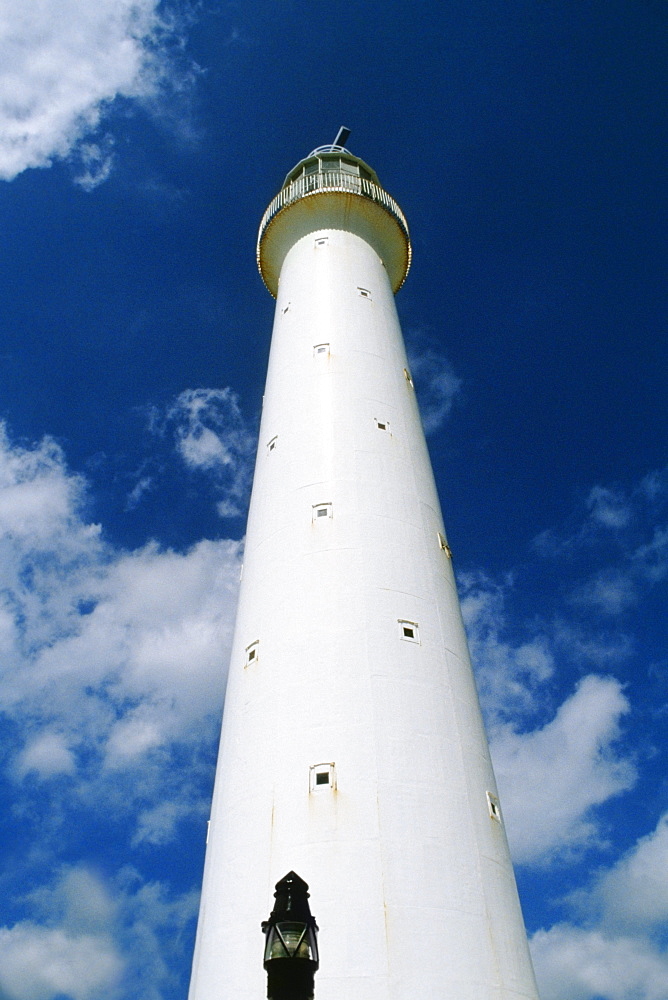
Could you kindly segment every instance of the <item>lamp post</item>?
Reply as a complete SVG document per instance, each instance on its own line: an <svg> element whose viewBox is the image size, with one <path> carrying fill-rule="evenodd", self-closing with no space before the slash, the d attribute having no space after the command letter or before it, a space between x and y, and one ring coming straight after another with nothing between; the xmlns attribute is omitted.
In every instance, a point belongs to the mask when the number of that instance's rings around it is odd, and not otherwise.
<svg viewBox="0 0 668 1000"><path fill-rule="evenodd" d="M268 921L263 921L261 926L265 936L264 967L268 974L267 991L268 1000L314 1000L314 976L319 964L317 941L317 924L310 911L308 885L292 870L276 884L275 903Z"/></svg>

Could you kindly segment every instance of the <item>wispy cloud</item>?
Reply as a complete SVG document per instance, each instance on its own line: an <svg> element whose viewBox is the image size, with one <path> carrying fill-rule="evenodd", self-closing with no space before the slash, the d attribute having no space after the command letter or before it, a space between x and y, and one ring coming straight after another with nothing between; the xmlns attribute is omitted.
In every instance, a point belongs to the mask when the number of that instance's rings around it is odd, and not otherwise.
<svg viewBox="0 0 668 1000"><path fill-rule="evenodd" d="M506 611L506 596L513 585L511 574L499 583L482 572L470 572L458 574L462 613L466 626L472 659L475 665L478 688L488 722L492 726L507 718L535 712L545 682L551 678L555 665L547 637L539 633L525 635L518 641L512 641L507 634L508 617Z"/></svg>
<svg viewBox="0 0 668 1000"><path fill-rule="evenodd" d="M657 583L668 576L668 526L661 525L655 528L652 538L646 543L639 545L632 555L632 566L640 575L650 583Z"/></svg>
<svg viewBox="0 0 668 1000"><path fill-rule="evenodd" d="M0 49L0 179L11 180L29 167L46 167L55 159L63 159L78 147L81 169L76 182L89 191L107 177L112 165L110 136L91 141L116 98L154 102L165 89L181 86L190 72L175 61L176 41L183 32L183 21L172 14L169 19L158 0L46 0L38 5L4 2L2 13L3 27Z"/></svg>
<svg viewBox="0 0 668 1000"><path fill-rule="evenodd" d="M632 508L629 500L619 488L596 486L590 492L586 501L586 505L590 513L592 520L610 529L617 529L625 527L632 518Z"/></svg>
<svg viewBox="0 0 668 1000"><path fill-rule="evenodd" d="M566 560L573 566L579 563L583 570L581 578L573 585L570 596L571 604L591 613L617 619L640 601L643 594L668 576L668 474L664 468L651 473L630 489L597 485L591 490L570 522L557 529L548 529L534 539L533 548L540 556L553 560ZM599 568L592 571L591 564L599 562Z"/></svg>
<svg viewBox="0 0 668 1000"><path fill-rule="evenodd" d="M648 527L655 528L657 520L665 510L668 500L668 469L660 469L647 474L639 483L626 490L618 485L609 486L597 485L592 488L569 520L560 527L547 529L534 539L533 546L540 555L551 558L569 556L603 545L629 556L642 535L646 535ZM659 545L660 549L663 531L659 530Z"/></svg>
<svg viewBox="0 0 668 1000"><path fill-rule="evenodd" d="M607 567L596 572L581 584L576 586L571 596L572 602L597 611L608 616L617 616L637 603L638 597L637 589L630 574L616 567Z"/></svg>
<svg viewBox="0 0 668 1000"><path fill-rule="evenodd" d="M416 388L425 433L429 435L440 429L446 421L461 390L462 382L455 374L446 358L435 350L430 348L421 351L413 349L409 354L409 361Z"/></svg>
<svg viewBox="0 0 668 1000"><path fill-rule="evenodd" d="M632 636L615 627L604 630L596 629L589 620L584 624L578 624L561 617L551 624L550 632L556 648L572 662L582 669L613 670L626 662L634 651L634 640Z"/></svg>
<svg viewBox="0 0 668 1000"><path fill-rule="evenodd" d="M77 154L80 165L79 173L74 178L75 183L88 193L108 179L111 173L114 160L114 139L110 134L106 134L96 142L81 142L77 148Z"/></svg>
<svg viewBox="0 0 668 1000"><path fill-rule="evenodd" d="M188 389L181 393L167 411L166 421L173 431L178 452L188 469L208 473L225 493L225 497L217 503L221 517L233 517L243 514L251 483L252 465L257 439L250 431L240 409L238 397L230 388L218 389Z"/></svg>

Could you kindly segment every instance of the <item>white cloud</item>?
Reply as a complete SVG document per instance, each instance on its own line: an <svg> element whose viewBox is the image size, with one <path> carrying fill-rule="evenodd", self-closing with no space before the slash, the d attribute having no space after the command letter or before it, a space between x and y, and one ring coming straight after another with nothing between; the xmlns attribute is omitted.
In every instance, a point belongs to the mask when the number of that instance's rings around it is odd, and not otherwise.
<svg viewBox="0 0 668 1000"><path fill-rule="evenodd" d="M622 929L625 933L653 928L664 929L668 924L668 813L661 817L654 831L637 842L633 849L620 859L610 870L598 877L589 893L588 908L596 907L601 914L601 919L606 928Z"/></svg>
<svg viewBox="0 0 668 1000"><path fill-rule="evenodd" d="M636 775L632 762L617 749L621 720L630 708L619 682L610 677L587 675L546 724L534 729L536 718L544 718L551 684L555 675L556 653L566 641L559 628L537 632L526 638L514 631L510 639L506 603L514 583L510 576L498 584L482 573L469 573L458 576L462 597L462 608L479 690L487 721L491 748L512 854L518 864L541 865L600 843L600 833L595 807L634 785ZM587 638L602 653L601 641L592 635Z"/></svg>
<svg viewBox="0 0 668 1000"><path fill-rule="evenodd" d="M99 934L109 929L117 914L117 905L108 887L99 876L83 866L61 868L52 883L34 889L28 897L33 906L34 913L45 924L62 926L69 932Z"/></svg>
<svg viewBox="0 0 668 1000"><path fill-rule="evenodd" d="M197 907L197 893L170 894L160 882L144 883L136 871L126 867L111 881L81 865L60 868L51 882L32 891L25 901L32 907L33 918L0 929L0 996L5 1000L50 1000L61 995L69 1000L117 1000L119 995L140 996L146 1000L162 1000L164 986L170 982L171 973L162 948L162 937L169 938L169 955L178 954L183 948L183 928L194 919Z"/></svg>
<svg viewBox="0 0 668 1000"><path fill-rule="evenodd" d="M154 480L151 476L145 475L140 477L135 485L126 498L126 504L125 509L129 511L135 508L142 500L145 495L155 488L155 484Z"/></svg>
<svg viewBox="0 0 668 1000"><path fill-rule="evenodd" d="M574 603L591 608L605 615L617 616L635 604L638 598L637 590L629 574L614 567L608 567L597 572L575 590L572 597Z"/></svg>
<svg viewBox="0 0 668 1000"><path fill-rule="evenodd" d="M659 819L656 830L638 841L631 850L608 869L596 875L589 886L571 894L564 902L571 907L578 919L577 923L562 922L533 936L531 948L543 1000L591 1000L592 996L606 1000L663 1000L668 994L668 954L665 949L665 931L668 918L668 813Z"/></svg>
<svg viewBox="0 0 668 1000"><path fill-rule="evenodd" d="M173 896L161 882L144 883L133 869L124 869L117 879L122 927L121 937L124 942L129 970L126 978L128 985L127 996L140 997L144 1000L164 1000L163 986L172 985L170 969L167 959L178 955L186 968L190 966L191 954L183 955L184 944L190 940L183 933L186 926L194 921L198 910L199 892L189 892Z"/></svg>
<svg viewBox="0 0 668 1000"><path fill-rule="evenodd" d="M139 803L149 813L161 796L172 799L180 810L199 810L197 796L191 789L194 774L169 767L176 748L192 753L211 742L218 726L236 598L242 544L234 541L202 541L184 553L163 550L153 542L133 552L118 551L103 542L98 528L85 521L85 483L67 470L61 451L48 439L32 447L15 446L0 432L0 697L4 715L18 724L14 730L22 742L14 747L8 774L19 782L28 774L46 782L62 774L70 777L69 791L61 790L57 804L64 809L67 793L102 811L111 800L128 813ZM163 823L163 840L170 828Z"/></svg>
<svg viewBox="0 0 668 1000"><path fill-rule="evenodd" d="M435 351L429 349L421 353L410 354L409 362L416 387L425 434L432 434L441 427L449 415L455 400L461 390L462 380L455 375L448 361Z"/></svg>
<svg viewBox="0 0 668 1000"><path fill-rule="evenodd" d="M66 157L85 138L95 132L115 97L146 100L156 95L172 72L165 42L179 30L175 20L168 24L161 15L159 0L38 0L29 4L0 0L0 179L10 180L29 167L47 167L54 159ZM84 169L77 181L88 190L106 177L111 165L107 139L101 144L89 143L80 150Z"/></svg>
<svg viewBox="0 0 668 1000"><path fill-rule="evenodd" d="M551 626L551 634L556 646L565 651L577 663L588 667L594 665L598 670L611 669L628 659L633 651L634 646L632 637L616 629L606 632L593 631L590 627L583 627L560 619Z"/></svg>
<svg viewBox="0 0 668 1000"><path fill-rule="evenodd" d="M190 808L182 801L168 801L162 802L150 809L144 810L139 814L136 832L132 841L132 847L142 843L157 845L167 843L174 839L177 823L188 815Z"/></svg>
<svg viewBox="0 0 668 1000"><path fill-rule="evenodd" d="M600 835L592 812L593 808L635 784L636 773L632 762L615 748L621 718L630 708L617 680L590 675L582 680L573 695L563 703L552 720L542 728L526 733L517 732L510 724L497 725L492 734L492 753L513 855L515 862L537 864L596 843Z"/></svg>
<svg viewBox="0 0 668 1000"><path fill-rule="evenodd" d="M542 686L554 673L554 659L546 637L540 634L514 644L503 636L507 624L505 608L507 591L513 586L510 576L500 585L482 573L465 573L458 576L461 598L461 605L481 700L489 725L512 714L532 712L537 706L537 698Z"/></svg>
<svg viewBox="0 0 668 1000"><path fill-rule="evenodd" d="M88 193L109 178L114 160L113 148L114 144L113 136L107 134L98 143L83 142L79 144L77 151L80 162L80 173L74 178L75 182Z"/></svg>
<svg viewBox="0 0 668 1000"><path fill-rule="evenodd" d="M240 553L240 543L202 541L184 554L161 550L153 543L129 555L103 551L104 559L89 555L63 587L72 591L61 596L62 608L52 601L50 591L60 584L57 574L44 570L28 594L15 593L18 619L29 643L44 630L50 637L48 644L38 644L31 656L20 658L5 684L5 702L44 724L57 724L75 740L91 743L102 753L109 766L122 767L134 762L150 749L173 740L188 739L192 723L210 718L222 702L225 660L231 637ZM32 621L46 608L47 624Z"/></svg>
<svg viewBox="0 0 668 1000"><path fill-rule="evenodd" d="M609 553L614 548L628 571L647 578L652 582L663 578L668 570L668 529L662 524L656 525L668 498L668 468L651 471L635 486L627 490L617 486L594 486L586 497L577 517L560 529L547 529L534 538L533 547L540 554L547 557L573 556L577 551L607 544ZM639 532L646 533L653 532L652 540L640 546L633 540ZM658 576L652 571L656 565Z"/></svg>
<svg viewBox="0 0 668 1000"><path fill-rule="evenodd" d="M638 547L632 557L632 566L647 580L654 585L667 577L668 573L668 527L663 525L655 528L653 536L649 542Z"/></svg>
<svg viewBox="0 0 668 1000"><path fill-rule="evenodd" d="M46 730L41 732L28 744L20 754L16 764L16 771L19 777L23 777L31 772L35 772L40 778L49 778L59 774L73 774L75 770L75 758L64 737L61 733Z"/></svg>
<svg viewBox="0 0 668 1000"><path fill-rule="evenodd" d="M45 438L37 447L29 448L10 444L5 426L0 424L0 533L13 544L22 544L37 547L47 539L52 542L55 537L64 544L68 552L77 551L99 533L97 526L80 524L76 511L83 503L85 496L84 481L75 475L63 476L63 452L50 438Z"/></svg>
<svg viewBox="0 0 668 1000"><path fill-rule="evenodd" d="M173 428L179 454L188 468L208 472L225 488L226 496L218 505L219 514L224 517L242 515L252 476L252 459L255 453L256 439L249 431L240 409L237 395L230 388L220 389L189 389L182 392L167 412L167 419Z"/></svg>
<svg viewBox="0 0 668 1000"><path fill-rule="evenodd" d="M651 502L659 501L665 498L668 493L668 466L658 470L653 470L642 479L639 486L639 492L643 494Z"/></svg>
<svg viewBox="0 0 668 1000"><path fill-rule="evenodd" d="M587 507L593 520L610 529L617 529L625 527L631 519L632 509L628 499L620 489L596 486L590 492L586 502Z"/></svg>
<svg viewBox="0 0 668 1000"><path fill-rule="evenodd" d="M107 936L82 933L70 933L60 928L45 927L25 920L9 929L0 927L0 987L6 1000L49 1000L58 995L64 995L73 1000L92 1000L109 991L119 979L123 968L123 963L112 942Z"/></svg>
<svg viewBox="0 0 668 1000"><path fill-rule="evenodd" d="M668 956L652 943L642 939L623 937L610 938L599 930L591 930L567 924L558 924L546 931L538 931L531 940L531 950L537 976L541 1000L617 1000L664 1000L668 994Z"/></svg>

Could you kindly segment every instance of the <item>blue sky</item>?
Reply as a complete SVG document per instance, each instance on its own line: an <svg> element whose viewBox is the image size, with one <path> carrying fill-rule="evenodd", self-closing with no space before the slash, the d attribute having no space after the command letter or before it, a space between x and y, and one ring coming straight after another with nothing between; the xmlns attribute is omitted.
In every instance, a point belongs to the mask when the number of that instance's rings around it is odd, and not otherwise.
<svg viewBox="0 0 668 1000"><path fill-rule="evenodd" d="M213 770L273 305L255 269L257 222L291 166L345 124L353 130L348 146L373 166L410 221L415 263L398 300L452 548L543 1000L664 1000L668 993L668 794L665 745L668 690L665 613L668 552L666 438L666 140L668 12L660 0L378 3L53 0L29 7L0 0L1 419L0 462L0 888L0 1000L177 1000L187 992Z"/></svg>

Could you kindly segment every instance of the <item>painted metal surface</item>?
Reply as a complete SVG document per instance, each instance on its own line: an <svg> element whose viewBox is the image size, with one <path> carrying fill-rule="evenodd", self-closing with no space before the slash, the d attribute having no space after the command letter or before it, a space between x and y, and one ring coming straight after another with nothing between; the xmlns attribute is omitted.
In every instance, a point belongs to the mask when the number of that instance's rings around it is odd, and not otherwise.
<svg viewBox="0 0 668 1000"><path fill-rule="evenodd" d="M393 284L377 250L378 237L363 238L358 221L345 225L346 192L328 192L340 201L338 226L322 225L316 198L305 198L284 209L281 241L263 248L268 266L280 272L274 325L208 844L190 1000L259 1000L266 992L260 923L271 909L275 881L292 869L309 883L312 911L320 926L316 1000L537 1000L537 992L461 618L445 531L394 303ZM304 232L303 200L314 204L309 232Z"/></svg>

